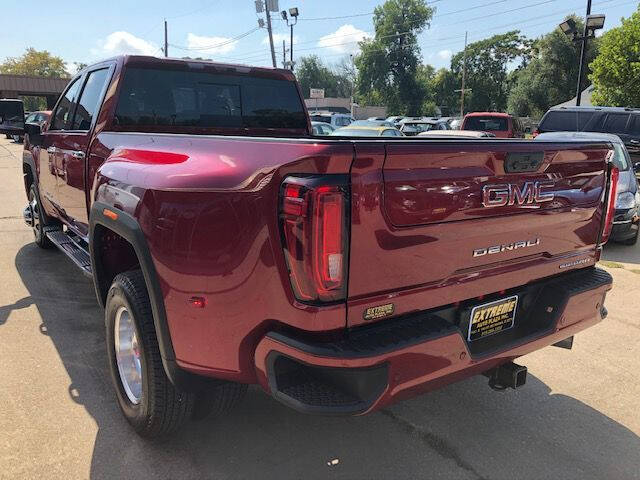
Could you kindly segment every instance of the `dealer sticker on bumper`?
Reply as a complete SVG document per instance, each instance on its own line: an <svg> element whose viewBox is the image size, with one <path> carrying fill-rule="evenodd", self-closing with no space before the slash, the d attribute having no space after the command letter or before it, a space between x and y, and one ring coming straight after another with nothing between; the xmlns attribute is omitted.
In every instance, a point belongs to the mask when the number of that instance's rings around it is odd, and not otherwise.
<svg viewBox="0 0 640 480"><path fill-rule="evenodd" d="M472 341L507 330L514 326L518 295L513 296L474 307L471 312L469 325L468 340Z"/></svg>

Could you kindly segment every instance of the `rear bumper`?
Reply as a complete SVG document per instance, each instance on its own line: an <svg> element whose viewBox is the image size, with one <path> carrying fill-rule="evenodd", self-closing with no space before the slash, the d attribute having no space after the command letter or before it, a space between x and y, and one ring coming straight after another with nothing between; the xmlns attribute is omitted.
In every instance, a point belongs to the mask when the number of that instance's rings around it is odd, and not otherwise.
<svg viewBox="0 0 640 480"><path fill-rule="evenodd" d="M603 305L606 293L611 287L612 277L606 272L595 267L554 277L535 287L523 287L523 296L527 289L533 289L534 300L528 312L519 313L528 325L520 325L520 335L516 328L493 336L483 351L478 351L477 344L469 345L463 333L464 321L456 324L442 318L440 310L420 313L368 326L352 329L346 336L326 342L290 332L269 332L258 344L255 355L258 379L263 388L284 404L306 413L355 415L371 412L399 400L409 398L485 371L573 335L600 321L606 315Z"/></svg>
<svg viewBox="0 0 640 480"><path fill-rule="evenodd" d="M619 209L615 211L614 219L610 238L614 241L624 241L633 238L637 235L639 226L638 221L638 210L635 206L634 208L621 210Z"/></svg>

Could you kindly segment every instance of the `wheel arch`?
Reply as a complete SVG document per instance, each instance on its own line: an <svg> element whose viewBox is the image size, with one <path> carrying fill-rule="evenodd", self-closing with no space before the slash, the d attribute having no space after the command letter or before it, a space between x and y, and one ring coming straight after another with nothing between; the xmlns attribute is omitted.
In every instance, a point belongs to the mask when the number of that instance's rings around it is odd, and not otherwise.
<svg viewBox="0 0 640 480"><path fill-rule="evenodd" d="M156 270L151 255L146 238L137 220L129 214L110 205L97 201L91 207L89 219L89 243L94 285L98 301L104 309L108 292L111 285L113 271L104 263L103 252L105 234L112 232L127 242L135 255L137 263L143 275L149 296L159 348L166 374L172 383L181 390L190 391L202 389L205 379L180 368L177 364L168 324L163 295ZM132 268L125 260L125 268Z"/></svg>

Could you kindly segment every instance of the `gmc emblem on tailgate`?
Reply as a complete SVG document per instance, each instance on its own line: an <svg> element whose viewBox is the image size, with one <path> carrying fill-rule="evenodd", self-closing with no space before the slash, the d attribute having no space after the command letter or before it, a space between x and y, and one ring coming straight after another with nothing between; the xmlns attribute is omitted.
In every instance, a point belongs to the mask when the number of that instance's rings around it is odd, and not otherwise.
<svg viewBox="0 0 640 480"><path fill-rule="evenodd" d="M542 203L554 200L554 192L545 192L542 190L554 187L554 182L548 181L537 181L535 182L525 182L522 188L514 184L509 184L487 185L483 187L483 199L482 203L484 207L494 207L520 205L529 205Z"/></svg>

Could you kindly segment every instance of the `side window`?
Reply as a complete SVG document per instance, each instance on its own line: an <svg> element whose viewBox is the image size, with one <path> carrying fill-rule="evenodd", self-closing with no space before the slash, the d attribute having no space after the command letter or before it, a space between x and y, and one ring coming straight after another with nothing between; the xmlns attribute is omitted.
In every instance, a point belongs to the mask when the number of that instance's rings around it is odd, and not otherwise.
<svg viewBox="0 0 640 480"><path fill-rule="evenodd" d="M75 104L80 86L79 78L77 78L67 90L59 102L53 117L49 130L55 130L70 129L72 120L73 110L75 108Z"/></svg>
<svg viewBox="0 0 640 480"><path fill-rule="evenodd" d="M635 137L640 137L640 114L632 114L631 119L629 127L629 134Z"/></svg>
<svg viewBox="0 0 640 480"><path fill-rule="evenodd" d="M89 130L93 119L97 112L102 92L106 83L108 68L97 70L89 73L80 97L73 122L72 130Z"/></svg>
<svg viewBox="0 0 640 480"><path fill-rule="evenodd" d="M609 114L606 119L604 125L603 131L609 133L622 134L626 133L626 127L630 114Z"/></svg>
<svg viewBox="0 0 640 480"><path fill-rule="evenodd" d="M31 123L36 121L37 119L37 114L33 113L32 113L25 119L25 123Z"/></svg>
<svg viewBox="0 0 640 480"><path fill-rule="evenodd" d="M392 137L390 136L395 136L395 132L393 130L389 129L383 131L382 136L387 136Z"/></svg>

